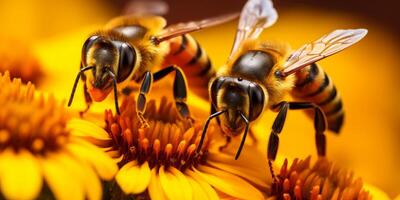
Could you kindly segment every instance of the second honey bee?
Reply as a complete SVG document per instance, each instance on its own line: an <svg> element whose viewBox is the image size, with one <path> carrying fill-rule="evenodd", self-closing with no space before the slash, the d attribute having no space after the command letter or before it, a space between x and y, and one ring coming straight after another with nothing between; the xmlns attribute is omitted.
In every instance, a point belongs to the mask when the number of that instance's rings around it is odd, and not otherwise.
<svg viewBox="0 0 400 200"><path fill-rule="evenodd" d="M164 28L166 23L163 17L155 16L125 16L114 19L106 25L104 29L93 34L87 39L82 48L81 66L73 87L68 106L71 105L78 82L81 77L84 84L84 92L87 108L84 112L88 110L93 100L98 102L104 100L113 89L116 110L119 115L118 95L117 86L126 89L129 82L134 81L141 84L137 101L138 116L144 126L148 126L143 116L146 106L146 96L149 92L153 82L161 79L170 73L175 71L175 77L173 87L173 93L179 114L185 118L192 119L186 101L187 91L186 80L183 72L185 72L190 80L189 85L200 95L207 96L206 86L209 80L215 73L211 66L209 58L199 45L188 33L229 21L236 18L239 14L230 14L204 20L172 25ZM161 70L154 73L151 71L156 67L161 67ZM91 73L83 73L88 70Z"/></svg>
<svg viewBox="0 0 400 200"><path fill-rule="evenodd" d="M334 54L352 45L360 40L367 34L367 30L361 29L336 30L314 41L303 46L290 54L288 46L283 44L258 41L258 37L264 29L272 25L277 19L277 13L273 6L271 1L263 0L249 0L244 7L241 14L233 47L228 62L217 72L217 77L210 82L209 93L212 104L212 112L205 124L200 142L197 150L199 154L210 120L216 118L229 143L231 137L239 136L244 131L235 159L239 157L251 123L257 119L267 109L279 112L272 126L272 130L269 137L268 152L269 165L276 158L279 142L279 135L283 128L288 110L313 110L314 127L317 150L319 156L326 156L326 138L324 133L327 128L338 133L342 125L344 117L341 98L330 78L315 62ZM284 96L290 94L299 101L293 102L285 101Z"/></svg>

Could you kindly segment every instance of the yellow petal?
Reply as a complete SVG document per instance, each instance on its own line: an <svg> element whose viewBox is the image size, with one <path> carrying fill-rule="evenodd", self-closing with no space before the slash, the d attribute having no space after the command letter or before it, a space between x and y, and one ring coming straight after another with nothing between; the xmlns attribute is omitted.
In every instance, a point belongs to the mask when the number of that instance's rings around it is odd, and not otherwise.
<svg viewBox="0 0 400 200"><path fill-rule="evenodd" d="M261 160L260 158L266 157L265 153L261 152L256 146L245 144L241 153L241 155L238 160L234 160L234 157L236 153L238 145L239 145L240 140L233 140L231 144L233 144L224 149L225 150L221 153L219 150L219 146L217 145L213 145L212 151L210 151L210 159L217 161L226 163L227 162L234 163L246 166L256 165L260 165L267 164L267 159L263 159Z"/></svg>
<svg viewBox="0 0 400 200"><path fill-rule="evenodd" d="M42 176L40 167L38 162L36 158L29 152L25 150L21 150L17 153L10 149L5 149L0 155L0 185L2 193L6 199L32 199L36 198L41 190L42 186Z"/></svg>
<svg viewBox="0 0 400 200"><path fill-rule="evenodd" d="M238 166L221 163L209 161L207 161L207 163L214 167L222 170L239 176L251 182L261 188L266 189L264 190L269 190L270 186L268 185L266 181L265 174L267 174L267 172L262 173L258 173L258 171L249 166L249 168L242 167L238 165ZM263 167L267 170L267 165Z"/></svg>
<svg viewBox="0 0 400 200"><path fill-rule="evenodd" d="M115 176L116 181L122 190L125 194L130 194L133 187L136 183L135 184L136 181L131 177L132 175L130 174L137 174L139 170L139 167L136 161L132 161L127 163L117 172L116 178Z"/></svg>
<svg viewBox="0 0 400 200"><path fill-rule="evenodd" d="M88 141L95 145L103 147L107 147L111 145L112 140L106 131L99 126L91 122L84 120L76 118L74 118L69 121L67 125L67 128L71 130L71 134L75 136L83 138Z"/></svg>
<svg viewBox="0 0 400 200"><path fill-rule="evenodd" d="M201 200L208 199L207 196L207 195L202 189L200 185L194 180L190 177L187 177L187 179L192 189L193 193L193 198L191 199L196 200Z"/></svg>
<svg viewBox="0 0 400 200"><path fill-rule="evenodd" d="M67 145L67 149L74 155L79 158L83 161L90 163L94 168L101 178L107 180L111 180L115 175L118 170L118 168L114 161L107 155L98 148L95 146L85 141L77 139L76 139Z"/></svg>
<svg viewBox="0 0 400 200"><path fill-rule="evenodd" d="M187 179L187 177L174 167L169 167L168 171L164 171L164 166L161 166L159 173L161 184L162 187L168 199L176 199L183 200L188 199L188 200L192 199L192 192L190 184Z"/></svg>
<svg viewBox="0 0 400 200"><path fill-rule="evenodd" d="M234 175L224 171L210 167L199 165L198 170L194 168L194 172L199 175L203 178L214 187L222 192L227 194L236 198L245 199L263 199L263 194L249 183L246 181Z"/></svg>
<svg viewBox="0 0 400 200"><path fill-rule="evenodd" d="M204 187L198 182L198 181L191 177L187 177L192 189L193 193L193 199L196 200L202 200L206 199L211 200L217 200L219 199L217 194L215 190L211 188L211 186L207 184L210 190L202 188ZM211 193L209 192L212 191Z"/></svg>
<svg viewBox="0 0 400 200"><path fill-rule="evenodd" d="M250 171L253 171L252 175L256 174L259 179L266 180L265 182L271 186L272 180L268 166L266 155L257 149L256 146L245 145L241 154L238 160L233 159L236 152L237 148L230 148L224 149L230 152L224 153L219 152L221 151L214 152L210 152L209 157L208 155L207 159L216 163L221 163L226 164L232 166L237 166L241 168L250 169Z"/></svg>
<svg viewBox="0 0 400 200"><path fill-rule="evenodd" d="M272 182L270 172L268 169L268 165L266 156L256 148L256 146L245 145L241 155L238 160L233 159L236 152L237 148L226 148L223 154L218 149L217 152L213 151L209 153L207 162L211 165L224 171L227 171L233 174L238 175L245 179L262 188L267 190Z"/></svg>
<svg viewBox="0 0 400 200"><path fill-rule="evenodd" d="M155 200L166 200L167 198L167 197L164 192L162 187L161 184L160 178L156 171L156 167L151 170L151 178L148 189L149 193L150 199Z"/></svg>
<svg viewBox="0 0 400 200"><path fill-rule="evenodd" d="M102 198L102 186L98 176L92 168L91 166L90 166L86 163L82 163L80 167L81 170L83 175L84 179L83 179L86 192L87 199L92 200L98 200Z"/></svg>
<svg viewBox="0 0 400 200"><path fill-rule="evenodd" d="M121 162L124 157L124 155L118 150L113 150L112 147L109 149L102 148L100 149L104 152L106 152L106 154L114 160L114 162L118 164L120 162Z"/></svg>
<svg viewBox="0 0 400 200"><path fill-rule="evenodd" d="M115 158L113 157L112 157L114 162L117 164L121 162L123 160L124 156L125 155L120 155L120 156ZM108 152L107 154L109 155Z"/></svg>
<svg viewBox="0 0 400 200"><path fill-rule="evenodd" d="M218 200L219 198L217 193L214 188L212 188L210 184L206 182L203 178L192 171L190 170L186 170L185 174L187 174L191 179L192 180L196 181L197 183L202 189L206 194L207 195L207 199L214 200ZM193 194L196 195L195 193L197 192L193 191Z"/></svg>
<svg viewBox="0 0 400 200"><path fill-rule="evenodd" d="M41 163L46 182L49 186L50 189L56 198L56 199L61 200L77 199L77 200L85 198L84 191L84 185L78 172L81 168L72 168L77 165L70 163L70 159L66 158L66 155L61 153L48 153L45 158L41 159Z"/></svg>
<svg viewBox="0 0 400 200"><path fill-rule="evenodd" d="M77 181L82 182L82 187L84 188L84 192L87 199L94 200L101 199L102 193L102 187L99 178L92 167L87 163L85 162L80 161L77 159L72 158L71 155L65 153L61 153L57 155L55 156L57 156L56 160L61 163L67 168L71 170L71 173L75 174Z"/></svg>
<svg viewBox="0 0 400 200"><path fill-rule="evenodd" d="M365 185L363 186L365 190L369 191L369 192L371 195L373 199L386 200L390 200L391 198L384 192L378 188L372 185L367 184L363 184Z"/></svg>
<svg viewBox="0 0 400 200"><path fill-rule="evenodd" d="M119 171L116 176L116 180L118 184L121 188L126 194L137 194L141 193L146 190L150 182L151 176L151 174L149 166L147 162L143 163L141 166L137 165L137 161L131 161L123 166Z"/></svg>

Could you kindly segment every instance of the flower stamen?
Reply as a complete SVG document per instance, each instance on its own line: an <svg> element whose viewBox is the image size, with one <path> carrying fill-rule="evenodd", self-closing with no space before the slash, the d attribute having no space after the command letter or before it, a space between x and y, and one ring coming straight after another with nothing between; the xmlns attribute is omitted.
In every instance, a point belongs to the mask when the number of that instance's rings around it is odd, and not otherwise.
<svg viewBox="0 0 400 200"><path fill-rule="evenodd" d="M58 104L52 95L46 100L42 93L38 98L34 98L34 94L35 87L30 83L23 85L20 79L15 79L11 80L8 71L4 75L0 76L0 82L2 89L0 96L0 103L2 106L0 113L0 151L10 147L17 151L22 148L27 149L33 153L44 153L50 150L54 151L67 142L67 138L69 134L66 125L68 118L62 104Z"/></svg>
<svg viewBox="0 0 400 200"><path fill-rule="evenodd" d="M154 99L148 102L144 118L145 116L150 126L147 128L141 128L140 124L140 120L136 113L134 99L127 97L123 102L120 109L122 113L120 116L112 114L110 110L105 111L106 130L113 141L113 150L118 150L123 157L120 164L122 165L132 160L137 160L140 164L147 161L150 167L158 167L162 165L166 167L171 166L182 170L199 163L206 154L211 134L206 137L205 145L202 149L204 153L196 156L195 151L200 139L201 130L202 130L201 124L195 123L193 126L190 121L180 118L172 102L169 102L166 97L161 98L158 108Z"/></svg>
<svg viewBox="0 0 400 200"><path fill-rule="evenodd" d="M272 195L278 199L309 199L313 200L326 199L372 199L368 192L363 189L363 184L360 178L353 180L353 173L342 169L330 162L325 158L319 158L313 166L310 166L310 156L304 160L295 159L289 168L287 159L281 168L280 172L277 176L279 180L278 182L274 184L272 191Z"/></svg>
<svg viewBox="0 0 400 200"><path fill-rule="evenodd" d="M21 78L23 83L32 82L36 84L45 76L41 65L38 59L34 54L31 49L29 44L23 42L16 38L11 38L13 39L1 40L0 53L0 72L5 73L7 70L12 78Z"/></svg>

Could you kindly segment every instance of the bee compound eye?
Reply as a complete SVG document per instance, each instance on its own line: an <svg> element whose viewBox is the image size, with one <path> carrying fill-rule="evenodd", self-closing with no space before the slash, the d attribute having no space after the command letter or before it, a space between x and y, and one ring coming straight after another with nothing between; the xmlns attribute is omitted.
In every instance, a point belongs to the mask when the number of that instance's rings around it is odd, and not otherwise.
<svg viewBox="0 0 400 200"><path fill-rule="evenodd" d="M257 85L254 85L250 87L249 92L250 101L251 109L250 108L251 112L250 120L254 120L259 117L262 112L264 108L264 104L265 98L264 92L261 87Z"/></svg>
<svg viewBox="0 0 400 200"><path fill-rule="evenodd" d="M83 65L87 65L87 54L90 48L92 47L95 42L95 41L99 39L99 37L100 36L95 35L91 36L87 39L83 45L81 55L81 61Z"/></svg>
<svg viewBox="0 0 400 200"><path fill-rule="evenodd" d="M130 45L126 43L122 43L120 49L120 62L118 68L118 82L120 82L124 80L129 77L134 68L136 60L136 52L134 48Z"/></svg>
<svg viewBox="0 0 400 200"><path fill-rule="evenodd" d="M86 53L91 46L95 43L95 41L99 39L99 37L100 36L95 35L91 36L87 39L83 45L83 53Z"/></svg>
<svg viewBox="0 0 400 200"><path fill-rule="evenodd" d="M225 79L221 77L214 79L211 84L210 89L211 99L213 103L216 103L217 101L217 95L219 91L222 86L222 85L225 81Z"/></svg>

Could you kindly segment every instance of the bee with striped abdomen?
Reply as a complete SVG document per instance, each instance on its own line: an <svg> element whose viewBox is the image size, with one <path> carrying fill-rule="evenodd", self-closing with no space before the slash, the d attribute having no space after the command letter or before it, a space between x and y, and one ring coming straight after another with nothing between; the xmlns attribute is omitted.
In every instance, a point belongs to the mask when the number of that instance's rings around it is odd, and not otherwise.
<svg viewBox="0 0 400 200"><path fill-rule="evenodd" d="M152 83L163 78L171 72L175 72L173 92L177 108L181 116L190 119L190 113L186 104L187 93L185 76L183 72L187 72L187 76L194 84L207 85L209 80L215 73L207 55L198 44L188 33L223 23L236 18L239 14L230 14L209 19L177 24L164 28L166 23L163 17L155 16L127 16L119 17L109 22L104 29L91 35L84 44L82 51L81 68L75 80L68 106L72 103L77 84L80 78L84 81L84 92L87 108L84 112L88 110L93 100L97 102L103 101L113 89L116 110L119 115L117 87L124 88L132 81L141 82L140 90L138 95L137 104L138 115L143 125L147 125L143 115L146 105L146 96L150 90ZM150 71L156 67L162 67L160 71L154 73ZM204 87L197 90L200 95L206 93ZM92 73L83 73L88 70Z"/></svg>
<svg viewBox="0 0 400 200"><path fill-rule="evenodd" d="M361 29L336 30L302 47L290 54L288 45L261 41L257 41L258 37L264 29L274 24L278 16L271 1L263 0L248 0L242 11L233 47L228 62L217 72L217 77L210 82L209 91L212 104L212 113L206 121L197 151L199 154L208 126L211 119L216 118L229 143L231 137L238 136L244 131L240 145L236 154L235 159L239 157L242 148L248 132L250 123L256 120L267 109L279 112L272 126L268 146L268 154L269 164L275 160L279 143L278 134L282 131L288 110L308 109L314 111L314 125L317 150L319 156L325 156L326 150L326 140L324 132L327 128L338 133L343 121L342 101L332 82L326 73L314 63L348 47L359 41L367 34L367 30ZM285 95L290 93L300 101L296 102L289 102L284 100Z"/></svg>

